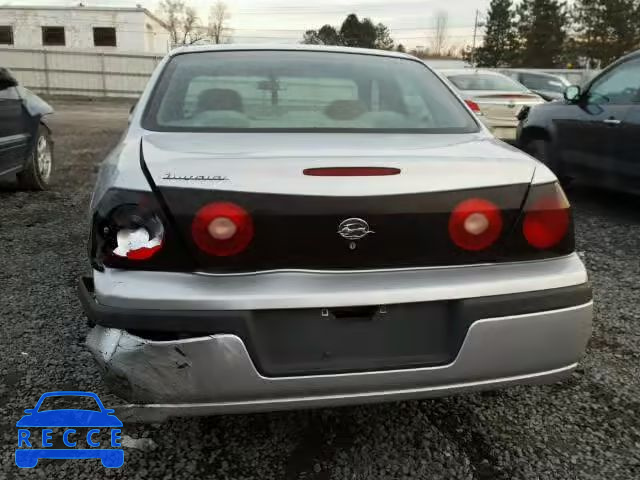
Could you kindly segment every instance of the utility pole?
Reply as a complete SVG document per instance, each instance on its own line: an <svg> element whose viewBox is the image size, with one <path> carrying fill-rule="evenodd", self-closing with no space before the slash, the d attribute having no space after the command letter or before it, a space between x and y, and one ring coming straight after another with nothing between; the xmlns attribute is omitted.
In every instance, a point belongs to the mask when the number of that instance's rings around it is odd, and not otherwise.
<svg viewBox="0 0 640 480"><path fill-rule="evenodd" d="M479 13L480 15L479 9L476 9L476 14L475 16L474 29L472 46L471 59L471 63L472 67L475 67L476 47L476 43L477 31L479 24Z"/></svg>

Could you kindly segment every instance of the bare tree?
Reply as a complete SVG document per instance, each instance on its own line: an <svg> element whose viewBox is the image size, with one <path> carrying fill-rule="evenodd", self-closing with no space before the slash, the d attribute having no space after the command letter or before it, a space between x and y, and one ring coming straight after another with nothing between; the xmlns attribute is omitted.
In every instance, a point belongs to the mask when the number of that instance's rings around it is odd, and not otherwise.
<svg viewBox="0 0 640 480"><path fill-rule="evenodd" d="M184 11L183 23L182 28L183 33L182 38L182 44L185 45L192 44L204 38L202 31L199 25L199 19L196 11L192 6L187 6Z"/></svg>
<svg viewBox="0 0 640 480"><path fill-rule="evenodd" d="M181 27L181 17L185 7L183 0L162 0L159 5L159 14L166 24L169 31L172 45L177 45L179 42L179 38Z"/></svg>
<svg viewBox="0 0 640 480"><path fill-rule="evenodd" d="M227 4L223 0L218 0L215 4L210 7L209 20L207 31L209 37L215 44L226 43L229 39L231 30L226 25L226 23L231 17Z"/></svg>
<svg viewBox="0 0 640 480"><path fill-rule="evenodd" d="M435 16L433 21L434 25L434 34L431 41L431 53L434 55L439 56L443 55L446 46L448 34L448 13L445 11L439 11Z"/></svg>
<svg viewBox="0 0 640 480"><path fill-rule="evenodd" d="M169 30L172 45L186 45L194 43L203 37L200 27L196 10L192 7L187 5L184 0L162 0L159 5L159 16L163 19Z"/></svg>

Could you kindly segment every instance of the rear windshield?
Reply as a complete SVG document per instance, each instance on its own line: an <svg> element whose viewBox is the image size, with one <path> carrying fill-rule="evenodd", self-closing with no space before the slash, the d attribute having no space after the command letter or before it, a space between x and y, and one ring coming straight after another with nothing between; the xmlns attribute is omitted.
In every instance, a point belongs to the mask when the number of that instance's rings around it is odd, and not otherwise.
<svg viewBox="0 0 640 480"><path fill-rule="evenodd" d="M142 125L149 130L172 131L402 131L452 133L466 133L478 131L478 127L473 118L433 72L417 61L370 55L320 52L276 51L227 51L223 52L200 52L175 55L166 66L153 92Z"/></svg>
<svg viewBox="0 0 640 480"><path fill-rule="evenodd" d="M515 81L505 76L485 74L461 74L448 76L448 79L459 89L463 91L492 91L515 92L526 92L527 88Z"/></svg>
<svg viewBox="0 0 640 480"><path fill-rule="evenodd" d="M557 77L524 73L520 77L524 85L533 90L550 91L550 92L563 93L568 85L568 83Z"/></svg>

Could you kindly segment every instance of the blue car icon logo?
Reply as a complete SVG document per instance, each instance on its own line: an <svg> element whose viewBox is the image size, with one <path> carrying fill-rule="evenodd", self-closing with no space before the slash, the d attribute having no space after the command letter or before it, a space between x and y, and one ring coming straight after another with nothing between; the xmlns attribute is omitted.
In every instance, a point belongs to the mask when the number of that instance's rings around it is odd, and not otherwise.
<svg viewBox="0 0 640 480"><path fill-rule="evenodd" d="M124 453L120 443L122 422L114 415L114 410L105 408L97 395L93 393L77 391L47 392L41 396L34 408L25 410L26 414L15 424L18 428L18 447L15 452L15 464L21 468L34 468L40 459L100 459L105 468L120 468L124 462ZM58 399L63 397L72 402L80 397L86 402L88 400L94 409L76 408L50 409L42 405L46 402L48 406L52 399ZM53 448L53 428L62 431L60 438L66 448ZM100 429L109 429L109 442L100 439L103 433ZM30 429L41 429L41 435ZM87 430L86 434L82 431Z"/></svg>

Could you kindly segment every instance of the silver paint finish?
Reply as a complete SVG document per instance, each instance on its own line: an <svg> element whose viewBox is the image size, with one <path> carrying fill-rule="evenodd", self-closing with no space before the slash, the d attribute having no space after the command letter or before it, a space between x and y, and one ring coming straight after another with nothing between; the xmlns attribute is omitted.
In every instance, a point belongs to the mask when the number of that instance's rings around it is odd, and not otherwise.
<svg viewBox="0 0 640 480"><path fill-rule="evenodd" d="M479 388L492 388L509 384L537 383L556 380L571 371L582 356L591 331L592 303L575 307L531 314L480 320L472 325L456 359L448 365L428 368L271 378L261 375L256 369L241 339L233 335L215 335L192 339L163 342L149 341L120 330L95 327L88 336L87 343L103 370L107 381L117 393L136 405L129 405L120 410L128 417L146 421L156 421L170 415L197 415L338 405L438 396Z"/></svg>
<svg viewBox="0 0 640 480"><path fill-rule="evenodd" d="M273 271L264 273L211 275L159 272L129 271L108 269L104 272L93 271L96 298L99 303L109 306L144 309L235 310L338 307L343 306L376 305L468 298L526 292L581 285L588 281L586 270L578 256L573 254L568 256L549 260L490 265L350 272L310 271Z"/></svg>
<svg viewBox="0 0 640 480"><path fill-rule="evenodd" d="M145 162L157 186L288 194L350 196L388 195L421 192L434 192L530 183L538 163L530 157L482 134L415 134L295 133L149 133L143 137L143 151ZM393 176L347 177L320 177L303 175L304 168L343 167L358 167L362 166L399 168L402 173ZM214 183L166 179L168 173L179 177L216 176L228 177L227 181Z"/></svg>
<svg viewBox="0 0 640 480"><path fill-rule="evenodd" d="M437 396L473 389L556 380L571 371L583 353L590 331L592 309L591 305L537 314L481 320L472 326L457 359L450 365L435 368L267 379L257 372L242 341L234 335L219 335L174 342L151 342L119 330L96 327L89 333L88 343L115 391L135 402L153 404L124 409L129 414L147 420L182 414L204 414L334 405ZM413 134L161 133L142 130L140 120L152 89L167 61L175 54L200 51L258 49L356 51L351 49L293 45L281 47L199 46L174 50L157 67L131 115L129 127L102 165L91 206L92 211L109 187L151 191L140 165L141 146L155 182L163 186L291 194L350 196L384 195L466 189L524 183L547 183L556 180L552 173L533 158L494 139L485 127L475 134ZM585 284L587 272L576 254L551 260L507 264L352 272L277 271L246 274L214 275L113 270L93 271L97 302L106 305L144 309L229 310L244 309L315 308L400 303L477 297L543 290ZM346 177L311 177L301 174L305 167L385 166L402 169L401 175L356 180ZM228 177L215 184L176 179L170 177ZM366 50L360 53L404 57L396 53Z"/></svg>
<svg viewBox="0 0 640 480"><path fill-rule="evenodd" d="M229 45L225 46L200 46L175 49L160 62L131 114L129 127L102 165L92 200L92 210L109 187L148 191L150 187L140 167L140 144L144 141L147 160L158 178L170 173L199 176L228 176L232 181L219 182L213 187L205 182L188 182L189 187L210 188L227 188L231 190L269 191L275 193L295 193L311 188L318 194L349 195L385 194L434 191L504 185L530 181L536 168L542 165L529 156L496 140L485 126L475 134L363 134L211 133L192 133L184 134L149 132L141 127L140 122L150 95L163 69L172 56L187 52L230 50L299 50L348 52L409 58L393 52L302 45L266 46ZM391 177L371 177L357 184L357 191L352 192L353 179L304 177L301 172L304 167L337 166L384 166L401 168L404 174ZM181 186L180 181L166 181L168 186ZM454 96L461 97L447 82ZM326 185L336 180L334 190Z"/></svg>

